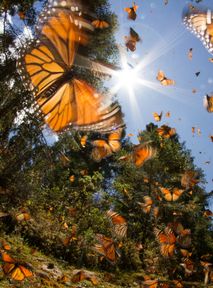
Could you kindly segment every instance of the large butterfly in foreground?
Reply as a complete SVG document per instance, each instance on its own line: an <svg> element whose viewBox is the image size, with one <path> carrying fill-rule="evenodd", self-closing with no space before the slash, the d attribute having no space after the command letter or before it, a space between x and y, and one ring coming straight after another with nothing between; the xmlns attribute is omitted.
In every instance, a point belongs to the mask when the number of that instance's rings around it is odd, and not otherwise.
<svg viewBox="0 0 213 288"><path fill-rule="evenodd" d="M212 12L209 8L207 11L199 9L192 10L188 8L185 8L183 14L183 22L187 28L199 38L208 51L209 53L213 54L213 17Z"/></svg>
<svg viewBox="0 0 213 288"><path fill-rule="evenodd" d="M87 44L88 40L87 35L94 30L93 26L81 16L79 4L75 4L74 0L54 1L50 0L48 5L40 15L36 29L38 39L29 47L21 53L21 60L18 61L18 70L22 78L28 89L32 90L37 105L45 121L53 131L58 132L71 125L74 129L100 131L113 128L118 125L111 118L119 112L119 108L115 107L111 107L103 108L103 96L99 95L94 88L85 81L76 77L73 69L74 65L83 67L99 73L104 73L104 66L98 63L93 62L76 53L78 46Z"/></svg>

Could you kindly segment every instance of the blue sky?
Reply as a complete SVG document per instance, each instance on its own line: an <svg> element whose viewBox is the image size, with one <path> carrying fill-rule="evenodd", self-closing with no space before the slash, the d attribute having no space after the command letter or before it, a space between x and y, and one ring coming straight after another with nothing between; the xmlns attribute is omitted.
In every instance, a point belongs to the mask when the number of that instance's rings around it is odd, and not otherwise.
<svg viewBox="0 0 213 288"><path fill-rule="evenodd" d="M124 7L132 7L132 1L128 0L110 0L111 6L111 10L117 14L119 21L119 29L116 33L116 42L120 45L124 45L124 36L129 34L129 28L131 27L137 31L143 41L137 43L137 50L134 52L129 51L127 54L128 61L134 66L141 62L142 67L139 73L140 78L151 82L148 88L141 84L136 84L134 90L134 95L129 95L128 89L124 86L117 94L120 104L125 115L125 119L127 126L127 133L134 133L135 135L132 140L137 143L136 137L138 130L144 129L149 122L154 122L152 112L165 112L160 123L159 121L159 126L166 123L176 128L182 142L186 141L186 147L192 151L192 154L195 158L195 164L204 170L208 184L206 185L207 191L213 190L213 144L208 136L213 135L213 114L207 112L203 106L203 98L206 93L211 94L213 91L213 63L209 62L208 58L213 57L205 48L197 37L184 27L182 23L182 12L187 3L196 4L190 1L178 0L169 0L169 4L165 6L163 0L139 0L135 2L139 7L137 13L137 17L135 21L127 19L127 14L124 10ZM163 70L168 78L176 80L176 86L166 87L160 85L156 78L157 73L159 69ZM213 10L213 0L204 0L201 7L207 7ZM193 136L191 130L193 126L201 129L201 137L196 134ZM193 48L193 56L191 62L187 56L189 48ZM172 113L170 118L165 118L165 114L168 110ZM194 74L200 70L200 74L197 78ZM192 89L196 89L197 93L192 93ZM116 79L113 80L111 84L116 84ZM210 161L210 164L206 164L205 161ZM210 207L213 208L213 200Z"/></svg>

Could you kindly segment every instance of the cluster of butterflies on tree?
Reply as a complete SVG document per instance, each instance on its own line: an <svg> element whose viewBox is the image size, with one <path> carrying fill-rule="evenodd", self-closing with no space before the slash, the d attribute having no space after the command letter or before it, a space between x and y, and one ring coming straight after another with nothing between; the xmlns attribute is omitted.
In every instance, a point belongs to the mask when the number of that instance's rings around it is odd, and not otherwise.
<svg viewBox="0 0 213 288"><path fill-rule="evenodd" d="M101 19L92 19L78 1L71 0L57 1L49 0L48 4L41 13L36 28L36 39L26 48L21 53L21 57L18 63L18 71L27 89L31 90L34 98L35 108L40 112L45 123L55 132L60 132L69 128L84 131L89 131L107 134L107 138L99 139L92 141L93 148L91 156L96 161L100 161L121 149L121 140L124 124L119 106L111 104L107 107L103 105L105 99L105 95L100 95L92 85L76 76L73 67L78 66L82 67L100 75L109 74L113 66L103 64L90 60L78 52L79 46L86 46L95 29L105 29L109 28L109 23ZM194 272L194 264L190 258L192 254L190 250L191 242L191 229L185 229L181 223L174 222L167 225L163 231L155 228L154 233L163 257L172 257L178 249L184 258L182 265L188 275ZM114 265L121 255L118 249L122 248L122 241L127 235L128 221L116 212L109 210L107 216L112 226L112 238L100 234L96 235L97 244L93 247L94 251ZM204 12L191 9L186 15L183 21L189 29L197 34L209 51L213 53L213 27L211 11ZM159 187L160 196L156 196L158 201L167 201L172 203L176 201L185 193L192 193L190 189L198 182L193 171L187 171L182 175L181 182L183 189ZM5 250L9 250L6 246L1 249L2 270L5 274L20 281L33 275L31 268L10 256ZM134 147L132 152L119 158L120 161L130 161L138 168L142 167L144 163L157 155L157 151L150 142L145 142ZM154 203L153 199L149 196L144 196L144 202L137 202L145 214L153 213L154 217L158 217L159 208ZM137 32L130 28L130 35L125 38L125 46L132 52L136 50L136 43L141 40ZM156 130L161 138L170 138L176 133L175 129L164 124ZM166 77L164 72L160 70L157 75L157 79L163 86L174 85L175 81ZM133 6L124 9L128 14L128 18L133 21L136 19L138 6L133 2ZM155 280L148 279L143 283L148 287L170 287ZM213 112L213 96L206 95L205 104L208 112ZM63 241L65 246L76 238L77 231L74 225L71 235ZM28 221L30 216L28 213L21 212L18 221ZM81 140L82 148L87 144L87 136L83 136ZM155 113L154 117L156 121L160 121L162 115ZM183 287L181 283L177 283L175 287ZM204 258L202 265L207 265ZM70 175L71 183L74 178ZM24 15L19 16L24 20ZM206 217L213 216L209 213Z"/></svg>
<svg viewBox="0 0 213 288"><path fill-rule="evenodd" d="M166 259L172 259L173 256L179 255L182 261L179 265L183 267L186 276L191 276L198 268L193 260L192 237L191 229L186 229L180 221L174 220L173 222L169 222L165 227L160 229L155 225L153 229L153 234L159 246L159 250L162 256ZM95 252L99 257L101 263L104 259L111 264L114 265L118 262L122 254L122 248L128 235L128 220L123 216L112 210L107 210L104 216L109 220L111 237L98 233L95 237L95 244L89 250ZM168 188L162 187L156 182L152 184L155 188L152 189L152 197L148 196L143 196L143 202L137 202L138 207L147 215L152 218L157 220L160 212L160 207L166 203L173 203L179 201L184 194L192 195L194 186L200 182L195 171L187 170L181 176L180 182L182 189L174 187ZM27 263L23 260L17 259L14 255L9 244L2 239L0 249L0 257L2 270L6 276L14 280L19 281L33 277L38 272L31 264ZM143 282L144 287L167 287L184 287L181 281L173 281L173 286L166 283L162 283L157 279L152 279L152 277L146 275ZM90 280L95 286L98 282L96 276L84 270L80 270L74 274L71 280L74 283L85 280ZM69 233L65 238L61 239L64 246L67 247L73 243L78 243L79 237L77 225L73 224ZM209 260L210 254L200 256L200 265L205 275L205 279L209 280L212 276L210 268L212 264ZM22 208L13 215L14 219L18 222L25 223L33 220L30 214L29 210ZM212 217L213 213L209 210L205 210L202 217ZM142 243L137 243L135 248L139 251L144 249ZM64 274L60 281L64 283L69 280ZM76 214L76 210L74 207L70 212L74 218ZM172 214L180 216L180 211L174 211ZM151 181L147 178L143 178L144 183L148 183ZM68 227L65 221L64 227L68 232ZM125 191L127 195L129 191Z"/></svg>

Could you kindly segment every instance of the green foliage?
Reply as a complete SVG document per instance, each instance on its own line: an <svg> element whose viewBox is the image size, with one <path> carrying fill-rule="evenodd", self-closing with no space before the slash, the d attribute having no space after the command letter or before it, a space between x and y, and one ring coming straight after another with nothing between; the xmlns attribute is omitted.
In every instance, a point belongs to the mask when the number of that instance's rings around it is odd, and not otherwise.
<svg viewBox="0 0 213 288"><path fill-rule="evenodd" d="M204 217L204 212L207 206L209 196L202 185L206 183L202 171L193 165L193 159L183 143L179 143L179 138L177 134L169 138L162 138L157 132L157 127L152 123L147 126L145 131L141 131L138 136L141 143L148 141L157 149L157 156L147 162L140 168L136 168L132 162L119 160L120 157L132 153L134 146L128 139L122 139L122 151L96 164L90 157L92 147L91 142L97 135L89 135L89 143L83 148L80 143L82 133L68 130L58 135L58 141L50 145L42 133L43 123L37 115L29 110L34 101L33 96L26 92L23 88L18 75L15 71L15 60L7 48L5 63L1 67L0 98L1 102L0 111L1 117L0 122L1 150L0 167L0 212L8 214L1 217L0 234L7 234L9 238L16 235L30 246L80 267L84 266L100 268L110 271L139 271L143 274L152 274L156 277L162 277L166 279L187 278L180 264L183 261L178 243L173 257L163 257L160 252L159 244L154 233L154 227L163 231L168 224L176 222L181 223L185 229L191 229L192 243L188 249L193 253L191 257L199 271L196 275L192 274L191 279L203 279L199 262L202 255L213 253L212 234L212 224L209 217ZM108 2L104 0L94 1L84 1L93 14L110 23L110 27L103 33L100 29L95 31L88 48L79 50L91 58L102 62L115 63L117 54L113 34L117 24L115 15L110 12ZM95 237L97 232L114 239L120 257L113 267L106 259L101 262L93 247L96 242ZM188 170L196 171L200 182L189 189L184 188L184 192L177 201L171 202L166 201L161 192L160 187L171 189L176 187L182 189L181 180L182 174ZM112 209L124 217L128 223L127 237L121 240L116 238L112 232L112 226L106 216L107 209ZM89 71L75 70L83 78L104 90L102 82ZM16 1L16 7L13 1L4 1L1 7L10 11L22 5L28 5L31 10L33 1ZM144 195L152 198L153 203L149 213L143 212ZM26 221L17 221L17 214L27 211L30 215L30 219ZM20 124L15 119L25 111L24 119ZM121 288L124 287L127 276L123 277ZM159 214L155 215L155 207L159 207ZM9 41L7 47L13 42Z"/></svg>

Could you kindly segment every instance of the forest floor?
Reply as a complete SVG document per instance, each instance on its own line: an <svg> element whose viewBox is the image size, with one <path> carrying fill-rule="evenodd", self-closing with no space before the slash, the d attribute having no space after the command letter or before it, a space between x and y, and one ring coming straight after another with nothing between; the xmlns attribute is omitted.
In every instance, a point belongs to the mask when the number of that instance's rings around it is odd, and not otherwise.
<svg viewBox="0 0 213 288"><path fill-rule="evenodd" d="M19 259L14 263L10 263L11 267L11 271L6 276L3 270L5 263L1 258L2 267L0 270L0 288L44 288L48 287L59 288L65 287L80 288L94 287L101 288L139 288L150 287L148 286L144 286L143 283L145 271L129 272L120 271L115 269L113 272L109 272L84 268L77 268L62 260L57 259L50 255L49 256L33 248L26 245L18 236L8 237L2 237L11 248L8 250L3 250L3 246L0 250L1 254L5 253L9 255L14 259ZM22 265L34 273L32 277L27 277L23 280L19 281L12 279L13 271ZM204 286L203 283L192 285L184 285L184 287L197 288L206 287L213 288L213 285ZM85 274L87 279L80 280L80 278L84 277ZM15 265L14 269L12 265Z"/></svg>

